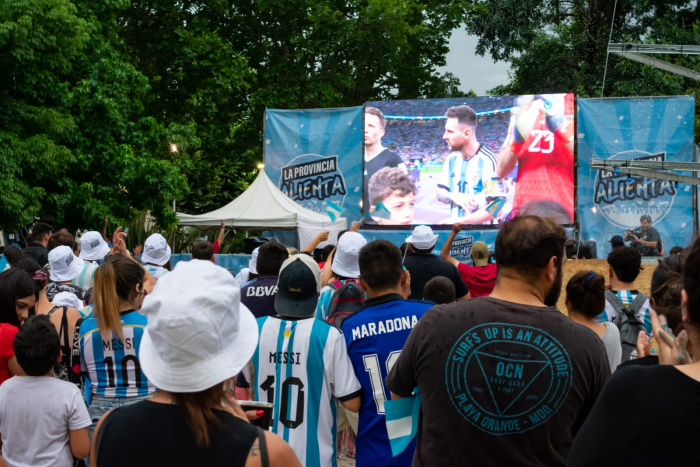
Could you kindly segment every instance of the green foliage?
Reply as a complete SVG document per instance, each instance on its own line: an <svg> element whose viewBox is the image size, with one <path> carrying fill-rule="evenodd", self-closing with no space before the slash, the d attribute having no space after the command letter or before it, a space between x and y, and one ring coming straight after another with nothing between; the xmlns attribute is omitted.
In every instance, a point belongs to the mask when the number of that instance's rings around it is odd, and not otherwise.
<svg viewBox="0 0 700 467"><path fill-rule="evenodd" d="M700 45L700 7L698 3L679 0L618 0L613 19L614 0L564 2L545 0L528 0L524 2L505 0L501 2L482 2L477 11L489 12L476 14L468 24L468 31L481 34L478 52L491 54L494 59L506 59L511 65L510 83L490 90L490 94L532 94L548 92L577 92L580 97L601 97L610 29L613 23L612 42ZM700 86L696 81L610 54L603 96L653 96L698 94ZM697 56L655 55L655 57L691 69L700 70L700 60ZM696 117L696 135L700 129L700 118Z"/></svg>
<svg viewBox="0 0 700 467"><path fill-rule="evenodd" d="M168 0L0 0L0 126L0 229L13 230L29 223L38 215L54 217L55 224L73 228L97 228L105 215L122 223L148 211L161 229L172 229L177 221L170 208L173 198L184 212L197 213L217 208L240 194L252 179L262 158L263 120L265 108L310 108L358 105L372 99L470 96L458 90L459 82L453 75L435 71L445 63L450 31L462 24L473 3L469 0L446 1L436 0L195 0L179 2Z"/></svg>

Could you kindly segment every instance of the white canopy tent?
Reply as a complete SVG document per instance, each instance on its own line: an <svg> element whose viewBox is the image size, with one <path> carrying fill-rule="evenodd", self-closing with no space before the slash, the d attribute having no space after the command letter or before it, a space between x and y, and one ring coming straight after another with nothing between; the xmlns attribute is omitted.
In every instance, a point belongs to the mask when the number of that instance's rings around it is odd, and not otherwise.
<svg viewBox="0 0 700 467"><path fill-rule="evenodd" d="M330 230L329 241L335 242L338 232L347 229L347 218L339 218L333 222L328 215L315 212L299 205L279 190L262 169L255 180L245 192L225 206L211 212L199 215L192 215L177 213L180 226L218 226L221 220L225 221L227 226L244 229L257 230L298 230L299 242L302 247L306 245L319 233L326 230Z"/></svg>

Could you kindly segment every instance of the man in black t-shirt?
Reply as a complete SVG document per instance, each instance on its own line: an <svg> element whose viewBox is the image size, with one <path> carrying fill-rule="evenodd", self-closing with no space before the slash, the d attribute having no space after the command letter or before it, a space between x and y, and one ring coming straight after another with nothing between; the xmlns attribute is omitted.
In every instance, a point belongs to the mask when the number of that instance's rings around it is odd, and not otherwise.
<svg viewBox="0 0 700 467"><path fill-rule="evenodd" d="M652 223L651 216L647 215L642 215L640 218L640 222L641 226L633 230L629 230L625 232L625 241L631 241L630 247L631 246L635 248L644 256L659 256L661 251L660 244L661 240L658 231L652 227Z"/></svg>
<svg viewBox="0 0 700 467"><path fill-rule="evenodd" d="M437 237L429 226L421 225L416 227L411 235L406 239L406 243L413 245L414 253L405 258L404 265L411 275L411 294L409 298L413 300L422 300L425 284L435 277L442 276L452 281L455 287L455 295L458 300L466 299L469 291L457 269L454 265L432 253Z"/></svg>
<svg viewBox="0 0 700 467"><path fill-rule="evenodd" d="M367 197L369 180L376 172L385 167L398 167L402 169L407 168L402 159L395 153L383 147L381 140L385 133L385 129L386 119L379 109L372 107L365 107L364 137L365 155L363 181L364 179L364 196ZM364 199L364 211L368 211L372 200Z"/></svg>
<svg viewBox="0 0 700 467"><path fill-rule="evenodd" d="M392 399L411 396L415 387L419 387L422 401L413 466L450 467L457 465L530 466L564 466L574 437L590 412L611 371L602 341L594 332L570 320L554 307L561 292L566 234L563 228L550 220L534 216L518 216L503 225L496 239L495 252L498 268L496 285L491 295L431 308L416 324L386 381Z"/></svg>

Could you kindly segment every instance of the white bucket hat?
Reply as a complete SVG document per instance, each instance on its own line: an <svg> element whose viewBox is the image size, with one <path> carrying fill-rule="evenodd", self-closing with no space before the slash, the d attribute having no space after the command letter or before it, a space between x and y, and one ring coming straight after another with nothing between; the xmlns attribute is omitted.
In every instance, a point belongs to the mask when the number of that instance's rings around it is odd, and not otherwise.
<svg viewBox="0 0 700 467"><path fill-rule="evenodd" d="M257 274L257 261L260 247L256 247L253 251L251 258L249 261L249 272L255 274Z"/></svg>
<svg viewBox="0 0 700 467"><path fill-rule="evenodd" d="M406 243L411 243L415 247L419 249L432 249L436 243L438 236L434 234L432 230L429 226L424 225L420 225L415 228L410 236L406 239Z"/></svg>
<svg viewBox="0 0 700 467"><path fill-rule="evenodd" d="M171 253L171 249L167 243L166 239L160 233L155 233L148 237L145 242L142 257L142 261L145 263L155 264L159 266L165 265L170 259Z"/></svg>
<svg viewBox="0 0 700 467"><path fill-rule="evenodd" d="M189 393L202 391L237 375L251 358L258 344L258 327L254 316L240 301L240 287L228 271L208 261L184 261L178 263L172 272L160 278L152 293L145 298L141 312L147 316L148 324L144 332L139 352L139 359L144 373L154 386L172 392Z"/></svg>
<svg viewBox="0 0 700 467"><path fill-rule="evenodd" d="M70 281L79 276L83 269L84 265L84 261L73 254L73 252L70 247L62 245L57 247L50 251L48 255L50 272L50 279L55 282L61 282Z"/></svg>
<svg viewBox="0 0 700 467"><path fill-rule="evenodd" d="M103 259L110 251L110 247L104 240L99 232L94 231L90 231L83 234L80 239L81 247L80 258L86 260L94 261Z"/></svg>
<svg viewBox="0 0 700 467"><path fill-rule="evenodd" d="M340 276L350 278L356 278L360 276L359 261L359 253L361 248L367 244L367 240L362 235L357 232L346 232L340 239L333 255L331 267L332 272Z"/></svg>

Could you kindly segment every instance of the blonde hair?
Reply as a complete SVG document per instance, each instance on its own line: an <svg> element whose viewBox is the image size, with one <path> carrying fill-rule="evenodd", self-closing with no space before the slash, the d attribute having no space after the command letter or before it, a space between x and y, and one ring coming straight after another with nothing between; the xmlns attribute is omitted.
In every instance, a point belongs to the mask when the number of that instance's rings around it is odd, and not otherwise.
<svg viewBox="0 0 700 467"><path fill-rule="evenodd" d="M124 339L119 308L120 299L129 300L137 284L143 286L144 276L144 269L134 261L119 255L112 255L106 259L104 263L97 268L94 275L93 296L94 312L103 339L110 339L115 332L120 339Z"/></svg>

